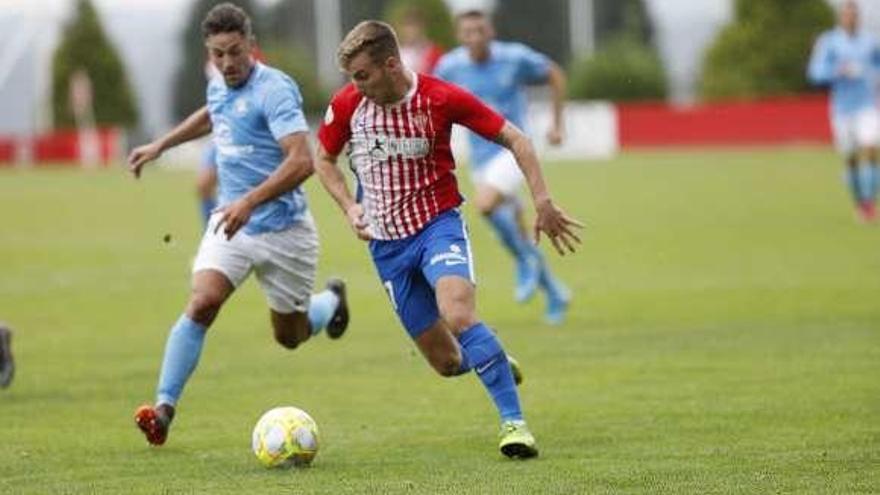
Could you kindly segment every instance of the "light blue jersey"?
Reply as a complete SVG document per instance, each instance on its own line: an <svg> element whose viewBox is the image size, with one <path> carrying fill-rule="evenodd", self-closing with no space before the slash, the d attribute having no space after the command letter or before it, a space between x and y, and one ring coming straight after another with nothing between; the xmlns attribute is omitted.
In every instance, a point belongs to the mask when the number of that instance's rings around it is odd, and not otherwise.
<svg viewBox="0 0 880 495"><path fill-rule="evenodd" d="M550 68L550 60L545 56L520 43L492 41L490 47L490 56L484 63L473 62L466 47L458 47L442 57L434 71L437 76L467 89L498 111L508 120L521 129L525 129L527 105L525 90L526 85L543 83L548 80ZM485 164L505 148L470 132L471 166L477 169Z"/></svg>
<svg viewBox="0 0 880 495"><path fill-rule="evenodd" d="M267 179L283 161L284 154L277 140L294 133L309 131L302 109L302 98L298 88L291 78L276 69L257 63L245 84L238 88L229 88L221 78L212 78L207 87L207 105L212 123L213 141L217 148L216 157L219 187L218 201L220 205L226 205L240 198ZM299 187L257 207L244 228L245 233L252 234L283 230L293 225L307 212L307 202L304 194Z"/></svg>
<svg viewBox="0 0 880 495"><path fill-rule="evenodd" d="M880 45L875 38L862 30L851 37L844 29L839 27L821 34L814 47L808 67L808 75L812 83L830 85L831 93L831 109L835 115L850 115L876 105L876 89L877 77L880 72ZM850 74L844 75L847 70Z"/></svg>

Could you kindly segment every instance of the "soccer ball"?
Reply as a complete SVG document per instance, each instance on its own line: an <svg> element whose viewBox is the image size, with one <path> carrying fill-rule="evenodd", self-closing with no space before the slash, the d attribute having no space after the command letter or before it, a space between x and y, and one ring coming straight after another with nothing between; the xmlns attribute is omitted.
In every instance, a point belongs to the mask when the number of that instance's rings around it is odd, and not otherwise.
<svg viewBox="0 0 880 495"><path fill-rule="evenodd" d="M319 434L316 422L304 411L295 407L275 407L266 412L258 421L253 431L252 438L252 449L258 460L266 467L306 466L311 462L317 453L319 445Z"/></svg>

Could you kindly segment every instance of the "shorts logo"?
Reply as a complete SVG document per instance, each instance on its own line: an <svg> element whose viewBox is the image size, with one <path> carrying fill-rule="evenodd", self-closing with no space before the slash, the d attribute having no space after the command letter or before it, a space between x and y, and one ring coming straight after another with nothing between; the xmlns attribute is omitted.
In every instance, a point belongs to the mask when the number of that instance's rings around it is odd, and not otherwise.
<svg viewBox="0 0 880 495"><path fill-rule="evenodd" d="M437 254L432 257L429 262L432 265L442 262L447 266L459 265L468 263L468 260L462 252L461 247L456 244L451 244L448 252Z"/></svg>

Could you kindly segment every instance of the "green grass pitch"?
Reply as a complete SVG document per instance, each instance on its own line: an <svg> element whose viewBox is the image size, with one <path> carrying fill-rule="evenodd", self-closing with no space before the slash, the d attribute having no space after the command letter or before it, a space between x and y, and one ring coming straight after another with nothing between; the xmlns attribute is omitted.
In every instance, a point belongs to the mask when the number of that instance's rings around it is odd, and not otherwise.
<svg viewBox="0 0 880 495"><path fill-rule="evenodd" d="M557 202L588 224L580 253L551 261L576 294L568 322L555 329L541 324L542 300L519 306L512 301L513 266L480 219L468 208L477 266L479 311L525 368L522 403L542 451L538 460L514 463L497 452L497 418L484 390L472 375L443 380L429 369L396 321L366 253L314 178L306 186L323 237L319 281L336 274L348 279L354 322L344 340L332 341L323 336L291 352L273 343L264 298L252 280L233 297L210 332L199 368L186 389L168 444L150 449L131 421L135 406L152 399L167 330L182 310L199 230L192 174L152 169L137 183L122 171L0 170L0 318L14 326L18 371L12 387L0 393L0 493L351 493L524 493L878 493L880 485L880 227L857 224L848 204L837 158L823 147L738 151L676 151L628 153L609 161L552 163L545 169ZM251 428L263 410L288 403L311 412L321 427L323 446L312 468L276 472L259 466L249 449Z"/></svg>

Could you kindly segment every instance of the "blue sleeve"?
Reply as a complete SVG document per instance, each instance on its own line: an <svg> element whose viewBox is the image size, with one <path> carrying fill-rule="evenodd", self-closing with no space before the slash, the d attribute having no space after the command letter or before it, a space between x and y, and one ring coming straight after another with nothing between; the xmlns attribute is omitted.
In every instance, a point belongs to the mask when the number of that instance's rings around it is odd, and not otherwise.
<svg viewBox="0 0 880 495"><path fill-rule="evenodd" d="M547 82L549 76L550 66L550 61L547 56L524 45L516 45L517 72L520 81L524 84L538 84Z"/></svg>
<svg viewBox="0 0 880 495"><path fill-rule="evenodd" d="M452 69L451 67L452 63L451 58L448 54L441 57L434 69L434 75L439 78L449 81L451 76Z"/></svg>
<svg viewBox="0 0 880 495"><path fill-rule="evenodd" d="M870 65L876 70L880 70L880 42L876 39L872 39L872 46L870 58Z"/></svg>
<svg viewBox="0 0 880 495"><path fill-rule="evenodd" d="M263 102L263 110L270 130L276 140L297 132L308 132L308 125L302 107L303 101L298 88L293 81L287 80L274 86L266 95Z"/></svg>
<svg viewBox="0 0 880 495"><path fill-rule="evenodd" d="M835 68L835 58L828 35L823 35L816 41L809 61L808 70L808 78L813 84L822 85L831 83L834 78Z"/></svg>

